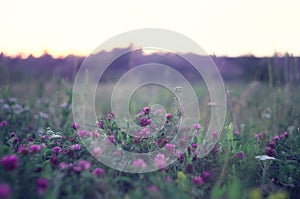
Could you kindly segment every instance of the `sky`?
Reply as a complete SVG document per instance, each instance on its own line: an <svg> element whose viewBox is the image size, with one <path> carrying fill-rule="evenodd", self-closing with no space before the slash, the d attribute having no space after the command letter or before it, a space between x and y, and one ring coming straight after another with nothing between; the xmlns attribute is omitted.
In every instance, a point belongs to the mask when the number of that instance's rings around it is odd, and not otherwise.
<svg viewBox="0 0 300 199"><path fill-rule="evenodd" d="M20 54L24 56L31 54L38 56L46 51L55 56L64 56L69 54L88 55L103 42L118 34L140 28L160 28L172 30L187 36L198 44L209 54L233 56L247 55L251 54L257 56L271 56L276 52L282 54L286 52L300 55L300 1L296 0L189 0L97 0L87 0L83 1L73 0L0 0L0 51L8 55L15 55Z"/></svg>

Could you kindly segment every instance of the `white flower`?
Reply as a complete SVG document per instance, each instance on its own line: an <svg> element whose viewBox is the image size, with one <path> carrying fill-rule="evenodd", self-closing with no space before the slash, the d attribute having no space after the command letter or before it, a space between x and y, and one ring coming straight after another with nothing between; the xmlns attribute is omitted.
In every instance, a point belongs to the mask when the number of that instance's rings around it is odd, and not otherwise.
<svg viewBox="0 0 300 199"><path fill-rule="evenodd" d="M59 139L63 137L61 135L57 135L55 134L51 136L50 139Z"/></svg>
<svg viewBox="0 0 300 199"><path fill-rule="evenodd" d="M263 118L268 119L272 118L271 117L271 114L267 113L263 113L262 117L263 115Z"/></svg>
<svg viewBox="0 0 300 199"><path fill-rule="evenodd" d="M209 102L207 105L207 106L212 107L214 107L218 105L214 102Z"/></svg>
<svg viewBox="0 0 300 199"><path fill-rule="evenodd" d="M259 156L255 156L255 158L263 161L266 160L275 160L276 158L265 155L261 155Z"/></svg>

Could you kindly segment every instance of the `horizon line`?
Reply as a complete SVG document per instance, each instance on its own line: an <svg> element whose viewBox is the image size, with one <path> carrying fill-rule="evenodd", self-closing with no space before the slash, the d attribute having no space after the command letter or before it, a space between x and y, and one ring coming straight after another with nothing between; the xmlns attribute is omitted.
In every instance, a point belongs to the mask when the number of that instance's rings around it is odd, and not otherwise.
<svg viewBox="0 0 300 199"><path fill-rule="evenodd" d="M94 53L78 53L74 52L64 53L54 53L48 50L44 50L43 53L34 53L32 52L28 53L22 52L14 53L10 53L2 51L0 51L0 55L2 56L9 57L13 59L16 58L27 59L30 57L37 58L35 59L40 58L46 55L50 56L54 59L63 59L70 56L78 57L82 57L85 58L89 56ZM272 55L257 55L254 53L249 52L247 53L242 53L238 55L220 54L215 53L209 54L209 53L206 55L213 57L226 57L230 58L249 57L261 58L282 57L289 56L296 57L300 57L300 54L297 55L293 53L288 52L284 52L274 51ZM109 53L116 49L126 49L126 47L116 47L116 48L109 50L103 50L98 53L107 52ZM147 54L143 54L146 56L157 54L157 52L153 52L155 53ZM197 53L189 52L184 52L183 54L195 54ZM167 53L161 52L160 54L165 54Z"/></svg>

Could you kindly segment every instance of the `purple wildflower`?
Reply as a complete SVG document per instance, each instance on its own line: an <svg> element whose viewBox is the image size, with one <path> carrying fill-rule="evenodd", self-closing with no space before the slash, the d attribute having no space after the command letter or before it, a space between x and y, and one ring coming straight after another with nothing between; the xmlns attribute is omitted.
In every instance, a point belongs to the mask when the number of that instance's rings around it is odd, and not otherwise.
<svg viewBox="0 0 300 199"><path fill-rule="evenodd" d="M165 147L166 152L170 154L174 154L175 150L175 145L173 144L169 144L167 143Z"/></svg>
<svg viewBox="0 0 300 199"><path fill-rule="evenodd" d="M173 117L174 116L170 113L167 113L165 116L167 120L171 120Z"/></svg>
<svg viewBox="0 0 300 199"><path fill-rule="evenodd" d="M58 159L56 155L54 154L52 155L50 160L51 164L55 165L58 164Z"/></svg>
<svg viewBox="0 0 300 199"><path fill-rule="evenodd" d="M274 140L276 141L280 140L279 136L274 136Z"/></svg>
<svg viewBox="0 0 300 199"><path fill-rule="evenodd" d="M178 150L176 150L176 157L179 158L183 158L184 157L184 153L182 151Z"/></svg>
<svg viewBox="0 0 300 199"><path fill-rule="evenodd" d="M18 165L18 158L17 156L13 154L14 155L8 155L1 158L0 163L4 168L4 169L9 170L14 170Z"/></svg>
<svg viewBox="0 0 300 199"><path fill-rule="evenodd" d="M66 150L65 148L65 154L70 155L68 156L73 156L74 154L72 150L67 148ZM72 147L72 146L71 145L71 147ZM74 150L74 149L73 148L73 150ZM76 150L76 149L75 148L75 150Z"/></svg>
<svg viewBox="0 0 300 199"><path fill-rule="evenodd" d="M77 138L75 137L71 137L70 140L70 142L77 142Z"/></svg>
<svg viewBox="0 0 300 199"><path fill-rule="evenodd" d="M105 170L101 168L95 168L92 173L93 173L94 176L99 177L104 176L105 172Z"/></svg>
<svg viewBox="0 0 300 199"><path fill-rule="evenodd" d="M73 164L71 163L67 164L67 163L62 162L59 164L59 168L62 169L62 170L73 166Z"/></svg>
<svg viewBox="0 0 300 199"><path fill-rule="evenodd" d="M243 151L239 152L236 154L236 156L239 160L240 159L244 159L244 155L245 156Z"/></svg>
<svg viewBox="0 0 300 199"><path fill-rule="evenodd" d="M73 169L78 172L81 172L83 170L89 170L91 166L91 163L89 161L85 160L79 160L77 164L77 165L74 166Z"/></svg>
<svg viewBox="0 0 300 199"><path fill-rule="evenodd" d="M151 119L148 119L144 117L142 117L139 121L141 127L144 127L150 124L151 123Z"/></svg>
<svg viewBox="0 0 300 199"><path fill-rule="evenodd" d="M102 155L103 152L101 148L99 147L95 147L93 150L93 154L94 156L98 156Z"/></svg>
<svg viewBox="0 0 300 199"><path fill-rule="evenodd" d="M145 168L146 166L146 164L143 159L135 159L133 163L134 167L141 168Z"/></svg>
<svg viewBox="0 0 300 199"><path fill-rule="evenodd" d="M13 137L9 140L14 144L15 144L19 142L19 138L17 137Z"/></svg>
<svg viewBox="0 0 300 199"><path fill-rule="evenodd" d="M196 185L200 185L204 184L204 181L202 177L201 176L197 176L192 179L192 183Z"/></svg>
<svg viewBox="0 0 300 199"><path fill-rule="evenodd" d="M61 153L62 152L62 148L58 146L56 146L52 148L52 152L53 152L57 154Z"/></svg>
<svg viewBox="0 0 300 199"><path fill-rule="evenodd" d="M115 114L111 112L112 113L108 113L107 116L107 120L110 122L115 116Z"/></svg>
<svg viewBox="0 0 300 199"><path fill-rule="evenodd" d="M41 147L42 146L38 145L34 144L36 145L32 145L29 147L29 151L33 153L39 153L41 151Z"/></svg>
<svg viewBox="0 0 300 199"><path fill-rule="evenodd" d="M2 125L5 126L9 125L8 124L8 122L4 120L3 122L2 120Z"/></svg>
<svg viewBox="0 0 300 199"><path fill-rule="evenodd" d="M260 140L261 135L259 134L255 134L255 138L258 140Z"/></svg>
<svg viewBox="0 0 300 199"><path fill-rule="evenodd" d="M163 168L167 166L165 159L164 154L157 154L157 156L155 158L155 164L157 168Z"/></svg>
<svg viewBox="0 0 300 199"><path fill-rule="evenodd" d="M213 139L217 139L218 137L218 132L216 130L212 130L211 138Z"/></svg>
<svg viewBox="0 0 300 199"><path fill-rule="evenodd" d="M150 191L154 193L157 193L158 192L158 188L154 185L153 184L149 186L148 189Z"/></svg>
<svg viewBox="0 0 300 199"><path fill-rule="evenodd" d="M151 109L148 107L144 107L142 110L143 115L148 115L149 114Z"/></svg>
<svg viewBox="0 0 300 199"><path fill-rule="evenodd" d="M165 138L161 138L157 140L157 145L160 147L164 147L168 142L169 144L169 140Z"/></svg>
<svg viewBox="0 0 300 199"><path fill-rule="evenodd" d="M217 154L218 150L218 148L215 144L214 146L211 152L212 152L213 155Z"/></svg>
<svg viewBox="0 0 300 199"><path fill-rule="evenodd" d="M147 128L142 128L139 133L139 136L142 137L148 137L150 134L150 130Z"/></svg>
<svg viewBox="0 0 300 199"><path fill-rule="evenodd" d="M93 139L95 139L99 138L100 135L98 131L96 130L92 132L90 132L90 136L91 135Z"/></svg>
<svg viewBox="0 0 300 199"><path fill-rule="evenodd" d="M235 131L233 132L235 135L239 135L239 130L235 129L237 130L233 130Z"/></svg>
<svg viewBox="0 0 300 199"><path fill-rule="evenodd" d="M96 123L99 128L104 129L104 123L101 119L100 121Z"/></svg>
<svg viewBox="0 0 300 199"><path fill-rule="evenodd" d="M74 150L81 150L81 145L79 144L75 144L70 147Z"/></svg>
<svg viewBox="0 0 300 199"><path fill-rule="evenodd" d="M2 199L9 198L9 197L11 194L11 190L10 185L5 183L1 183L0 186L0 198Z"/></svg>
<svg viewBox="0 0 300 199"><path fill-rule="evenodd" d="M47 180L43 178L38 178L36 182L36 184L37 190L40 195L43 195L47 189L48 188L48 184L49 184Z"/></svg>
<svg viewBox="0 0 300 199"><path fill-rule="evenodd" d="M114 143L116 142L114 135L111 135L106 138L111 142Z"/></svg>
<svg viewBox="0 0 300 199"><path fill-rule="evenodd" d="M204 181L208 181L209 180L211 175L210 172L206 171L204 171L203 173L202 171L201 177L202 177Z"/></svg>
<svg viewBox="0 0 300 199"><path fill-rule="evenodd" d="M89 161L85 160L80 160L78 163L78 165L83 166L81 167L85 170L89 170L89 169L91 165L91 163Z"/></svg>
<svg viewBox="0 0 300 199"><path fill-rule="evenodd" d="M11 138L16 136L16 133L14 132L10 132L9 135L10 139Z"/></svg>
<svg viewBox="0 0 300 199"><path fill-rule="evenodd" d="M275 146L275 142L273 141L269 141L267 145L269 147L274 148Z"/></svg>
<svg viewBox="0 0 300 199"><path fill-rule="evenodd" d="M22 144L20 145L19 145L18 149L18 153L21 153L23 155L27 155L28 153L28 149L26 148L26 144Z"/></svg>
<svg viewBox="0 0 300 199"><path fill-rule="evenodd" d="M79 123L75 122L72 124L72 128L75 130L79 129L80 127Z"/></svg>
<svg viewBox="0 0 300 199"><path fill-rule="evenodd" d="M0 123L0 127L4 127L8 125L8 122L7 121L3 121L1 122Z"/></svg>
<svg viewBox="0 0 300 199"><path fill-rule="evenodd" d="M79 130L77 134L79 136L77 137L84 138L85 138L89 136L90 135L88 131L86 130Z"/></svg>
<svg viewBox="0 0 300 199"><path fill-rule="evenodd" d="M269 157L274 157L275 153L275 152L274 148L272 148L268 146L267 146L265 150L266 155L271 156Z"/></svg>
<svg viewBox="0 0 300 199"><path fill-rule="evenodd" d="M200 124L193 124L192 127L196 130L200 130L201 126Z"/></svg>

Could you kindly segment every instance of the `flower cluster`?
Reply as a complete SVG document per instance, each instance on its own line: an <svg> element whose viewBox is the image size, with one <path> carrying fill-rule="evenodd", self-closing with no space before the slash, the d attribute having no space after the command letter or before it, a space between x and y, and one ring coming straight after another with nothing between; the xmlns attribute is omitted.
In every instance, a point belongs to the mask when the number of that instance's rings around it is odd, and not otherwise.
<svg viewBox="0 0 300 199"><path fill-rule="evenodd" d="M157 110L152 114L151 109L152 108L146 107L145 106L139 114L137 114L136 118L137 122L141 127L145 127L151 124L152 122L152 120L153 114L156 115L158 113ZM171 121L173 117L174 116L170 113L166 113L165 116L166 121L167 123Z"/></svg>
<svg viewBox="0 0 300 199"><path fill-rule="evenodd" d="M278 134L273 137L273 139L268 141L267 139L265 142L266 134L265 132L261 132L263 133L256 134L255 137L259 142L260 146L264 146L264 143L266 143L266 147L264 149L266 155L272 157L276 156L275 155L276 150L275 149L278 144L279 144L280 140L284 140L289 137L289 133L287 132L282 133L278 135Z"/></svg>
<svg viewBox="0 0 300 199"><path fill-rule="evenodd" d="M205 184L204 183L209 181L211 176L210 172L206 171L205 171L203 172L202 172L200 176L196 176L192 179L192 183L195 185L199 185L198 186Z"/></svg>
<svg viewBox="0 0 300 199"><path fill-rule="evenodd" d="M105 114L107 115L99 119L96 123L97 126L102 129L109 128L111 128L111 124L112 126L111 122L111 120L112 122L115 117L115 114L111 112L112 113Z"/></svg>
<svg viewBox="0 0 300 199"><path fill-rule="evenodd" d="M98 131L97 130L90 132L86 130L79 130L77 133L77 135L78 137L83 139L88 138L92 138L94 139L99 138L100 135Z"/></svg>
<svg viewBox="0 0 300 199"><path fill-rule="evenodd" d="M89 161L85 160L79 160L76 165L74 165L73 169L75 170L73 171L80 172L85 170L89 170L91 166L91 163Z"/></svg>
<svg viewBox="0 0 300 199"><path fill-rule="evenodd" d="M85 171L90 171L90 170L92 166L91 162L87 160L82 159L74 163L66 163L62 162L59 164L59 168L62 170L68 170L69 173L76 172L74 173L79 173ZM101 177L105 175L105 170L101 168L97 167L92 172L92 174L96 177Z"/></svg>

